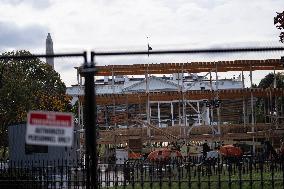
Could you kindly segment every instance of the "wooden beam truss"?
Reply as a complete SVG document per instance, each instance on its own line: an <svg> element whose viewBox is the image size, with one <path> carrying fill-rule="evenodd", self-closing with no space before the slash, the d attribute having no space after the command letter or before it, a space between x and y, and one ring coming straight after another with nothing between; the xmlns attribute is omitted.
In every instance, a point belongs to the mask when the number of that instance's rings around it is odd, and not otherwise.
<svg viewBox="0 0 284 189"><path fill-rule="evenodd" d="M148 74L161 74L184 73L192 73L209 72L216 69L216 64L218 67L218 72L238 71L271 70L283 70L283 64L280 59L267 59L265 60L242 60L226 61L204 62L177 63L170 63L148 64L144 64L122 65L118 65L96 66L98 71L95 75L100 76L125 75L145 75L146 70Z"/></svg>
<svg viewBox="0 0 284 189"><path fill-rule="evenodd" d="M266 97L271 94L274 96L280 96L278 97L284 96L284 88L269 88L265 89L257 88L246 88L244 89L234 89L218 90L219 99L236 99L247 98L251 97L251 93L255 97ZM149 92L149 101L173 101L181 99L183 94L185 99L190 100L213 99L215 96L214 91L206 90L201 91L201 90L195 91L189 91L181 93L176 91L158 92ZM96 101L98 105L111 105L115 102L117 105L121 104L125 104L126 100L130 104L146 103L147 98L148 98L146 93L133 93L129 94L105 94L96 96ZM80 96L80 101L83 101L83 96Z"/></svg>

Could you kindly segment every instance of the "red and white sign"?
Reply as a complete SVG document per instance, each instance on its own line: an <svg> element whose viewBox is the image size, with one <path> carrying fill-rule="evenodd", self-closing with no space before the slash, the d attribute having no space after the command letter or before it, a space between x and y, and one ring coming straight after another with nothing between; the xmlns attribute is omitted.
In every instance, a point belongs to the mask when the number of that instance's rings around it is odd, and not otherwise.
<svg viewBox="0 0 284 189"><path fill-rule="evenodd" d="M71 146L73 141L74 129L74 121L72 113L53 112L41 111L29 111L27 120L26 141L27 144L38 145L44 145L65 146Z"/></svg>

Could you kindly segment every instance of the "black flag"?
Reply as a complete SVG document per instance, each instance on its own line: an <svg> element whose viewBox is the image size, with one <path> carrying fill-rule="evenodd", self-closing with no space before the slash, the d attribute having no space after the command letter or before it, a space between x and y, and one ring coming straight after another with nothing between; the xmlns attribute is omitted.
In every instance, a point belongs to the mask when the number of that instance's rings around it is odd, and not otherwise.
<svg viewBox="0 0 284 189"><path fill-rule="evenodd" d="M149 46L149 42L148 44L148 58L149 56L149 51L152 50L152 47Z"/></svg>

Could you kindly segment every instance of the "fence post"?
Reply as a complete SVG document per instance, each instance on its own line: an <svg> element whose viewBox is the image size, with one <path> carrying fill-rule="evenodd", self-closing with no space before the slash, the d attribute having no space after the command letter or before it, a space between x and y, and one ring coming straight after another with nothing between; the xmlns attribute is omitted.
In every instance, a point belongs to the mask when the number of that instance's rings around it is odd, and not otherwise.
<svg viewBox="0 0 284 189"><path fill-rule="evenodd" d="M150 182L150 189L153 189L153 184L154 170L154 164L152 161L150 168L149 168Z"/></svg>
<svg viewBox="0 0 284 189"><path fill-rule="evenodd" d="M130 174L129 171L129 167L128 169L127 164L128 163L124 162L123 167L123 189L125 189L127 184L127 181L130 181L129 174Z"/></svg>
<svg viewBox="0 0 284 189"><path fill-rule="evenodd" d="M274 162L271 161L271 179L272 189L276 188L275 187L274 176Z"/></svg>
<svg viewBox="0 0 284 189"><path fill-rule="evenodd" d="M92 188L96 189L98 188L97 181L97 136L96 130L97 132L96 123L96 111L95 90L95 86L94 79L95 73L96 71L93 57L94 53L92 51L91 54L91 61L89 64L87 61L87 54L85 51L84 55L85 61L83 65L80 70L80 73L85 79L84 112L85 120L84 118L85 134L86 155L87 177L87 183L86 188L88 189Z"/></svg>
<svg viewBox="0 0 284 189"><path fill-rule="evenodd" d="M187 165L188 167L187 171L188 173L187 172L188 178L188 188L191 189L192 184L191 183L191 164L189 163L191 163L189 160Z"/></svg>
<svg viewBox="0 0 284 189"><path fill-rule="evenodd" d="M168 181L168 188L172 189L170 188L172 188L172 179L173 173L172 172L172 168L173 167L169 166L168 170L166 170L168 173L169 180Z"/></svg>
<svg viewBox="0 0 284 189"><path fill-rule="evenodd" d="M200 165L198 165L197 170L198 181L197 186L198 184L198 189L201 189L201 174L200 176L201 170L199 169L201 169Z"/></svg>
<svg viewBox="0 0 284 189"><path fill-rule="evenodd" d="M181 189L181 170L179 162L177 160L177 164L178 178L178 188Z"/></svg>
<svg viewBox="0 0 284 189"><path fill-rule="evenodd" d="M220 166L223 166L223 162L220 156L218 156L218 164L217 168L218 172L218 189L221 189L221 175L222 167Z"/></svg>
<svg viewBox="0 0 284 189"><path fill-rule="evenodd" d="M283 156L282 154L281 156L281 160L282 174L282 184L284 187L284 164L283 159L284 161ZM284 58L283 57L283 59L284 59Z"/></svg>
<svg viewBox="0 0 284 189"><path fill-rule="evenodd" d="M264 162L262 161L259 162L260 172L261 185L261 189L265 188L264 187L263 173L264 166Z"/></svg>
<svg viewBox="0 0 284 189"><path fill-rule="evenodd" d="M232 187L232 179L231 181L232 177L231 179L232 175L232 164L231 160L228 160L229 165L228 169L229 177L229 181L228 186L229 184L229 189L233 188Z"/></svg>
<svg viewBox="0 0 284 189"><path fill-rule="evenodd" d="M239 188L242 189L242 163L238 163L238 167L239 181ZM243 160L243 162L244 162L244 161Z"/></svg>
<svg viewBox="0 0 284 189"><path fill-rule="evenodd" d="M140 180L141 186L141 188L144 189L144 170L142 162L141 164L139 163L138 165L140 169L140 176L141 182Z"/></svg>
<svg viewBox="0 0 284 189"><path fill-rule="evenodd" d="M163 167L162 162L163 161L159 160L158 165L158 170L159 174L158 172L159 176L159 188L162 189L162 176L163 172L162 171L162 165Z"/></svg>
<svg viewBox="0 0 284 189"><path fill-rule="evenodd" d="M252 158L254 157L250 157L249 164L249 178L250 182L249 180L250 188L252 189L253 187L253 175L252 171L253 167L252 166L253 163Z"/></svg>
<svg viewBox="0 0 284 189"><path fill-rule="evenodd" d="M211 189L211 182L210 178L211 174L211 162L209 162L207 166L207 170L208 184L208 189ZM211 161L212 161L212 160L211 159ZM214 164L213 165L214 167Z"/></svg>

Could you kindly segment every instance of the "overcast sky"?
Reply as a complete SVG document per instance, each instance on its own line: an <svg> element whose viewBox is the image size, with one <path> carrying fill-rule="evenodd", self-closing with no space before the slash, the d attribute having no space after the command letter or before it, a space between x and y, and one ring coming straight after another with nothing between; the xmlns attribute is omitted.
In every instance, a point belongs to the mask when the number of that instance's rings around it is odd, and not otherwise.
<svg viewBox="0 0 284 189"><path fill-rule="evenodd" d="M254 46L282 46L278 41L279 32L273 24L273 17L279 12L284 10L284 0L182 0L65 0L0 0L0 52L18 49L27 49L34 53L45 53L45 41L47 33L50 32L53 39L55 52L80 52L84 50L146 50L147 42L146 36L150 36L149 42L154 50L180 48L198 48ZM276 52L271 54L237 55L221 55L176 56L150 57L112 58L96 59L99 64L145 63L152 62L185 62L203 60L235 59L244 58L251 59L278 58L282 55ZM71 64L66 64L66 60L55 60L55 68L60 74L65 83L69 86L76 83L76 74L73 67L81 64L80 60L70 59ZM256 73L256 81L263 75ZM222 77L231 77L227 74Z"/></svg>

